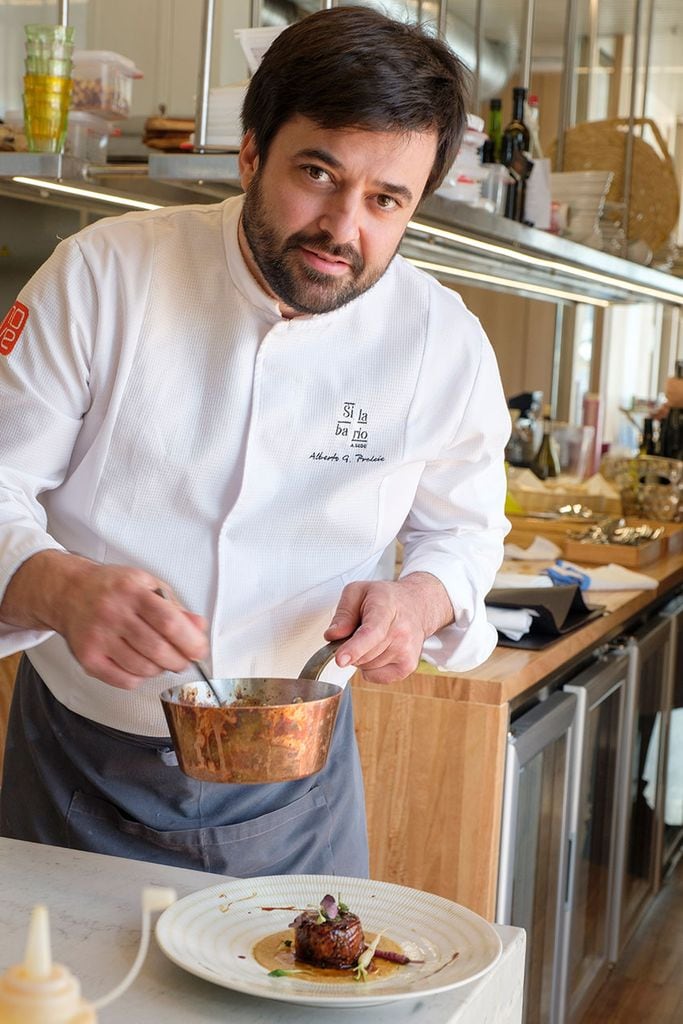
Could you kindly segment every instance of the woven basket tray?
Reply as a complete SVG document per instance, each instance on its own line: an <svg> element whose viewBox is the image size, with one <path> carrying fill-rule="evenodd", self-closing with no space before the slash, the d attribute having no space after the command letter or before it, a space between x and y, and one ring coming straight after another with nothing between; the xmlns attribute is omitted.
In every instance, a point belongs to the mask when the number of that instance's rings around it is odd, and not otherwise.
<svg viewBox="0 0 683 1024"><path fill-rule="evenodd" d="M660 131L651 119L635 118L634 126L646 126L651 129L660 152L638 135L634 135L631 190L628 235L629 241L642 240L654 251L666 242L678 222L679 202L679 190L673 162ZM601 170L614 172L614 178L607 196L607 202L623 203L624 199L624 175L629 121L626 117L600 121L585 122L568 129L565 134L564 171ZM554 161L556 144L552 144L551 155Z"/></svg>
<svg viewBox="0 0 683 1024"><path fill-rule="evenodd" d="M624 515L635 515L665 522L683 522L683 461L655 456L617 457L606 455L601 462L600 473L620 490Z"/></svg>

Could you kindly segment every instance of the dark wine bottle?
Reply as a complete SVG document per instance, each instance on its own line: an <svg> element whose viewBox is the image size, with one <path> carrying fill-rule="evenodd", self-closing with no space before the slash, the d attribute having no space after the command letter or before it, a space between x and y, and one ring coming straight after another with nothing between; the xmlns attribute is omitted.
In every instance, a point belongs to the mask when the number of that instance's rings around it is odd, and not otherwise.
<svg viewBox="0 0 683 1024"><path fill-rule="evenodd" d="M526 88L516 87L513 91L513 118L505 128L502 134L501 145L501 161L508 169L513 180L507 187L505 214L507 218L520 221L524 220L525 183L530 165L528 158L530 139L529 131L524 122L524 105L527 92Z"/></svg>
<svg viewBox="0 0 683 1024"><path fill-rule="evenodd" d="M660 451L662 456L674 459L683 460L683 408L677 407L671 407L666 418L661 425ZM676 377L683 378L683 359L676 362Z"/></svg>
<svg viewBox="0 0 683 1024"><path fill-rule="evenodd" d="M552 420L550 415L544 415L544 427L542 440L538 450L531 463L530 467L537 477L543 480L560 476L560 465L557 444L552 434Z"/></svg>
<svg viewBox="0 0 683 1024"><path fill-rule="evenodd" d="M502 124L501 101L499 98L492 98L489 104L489 111L486 128L487 138L482 147L482 163L499 163L501 159L502 131Z"/></svg>
<svg viewBox="0 0 683 1024"><path fill-rule="evenodd" d="M643 429L639 451L640 455L655 455L654 423L652 418L645 418L643 422Z"/></svg>

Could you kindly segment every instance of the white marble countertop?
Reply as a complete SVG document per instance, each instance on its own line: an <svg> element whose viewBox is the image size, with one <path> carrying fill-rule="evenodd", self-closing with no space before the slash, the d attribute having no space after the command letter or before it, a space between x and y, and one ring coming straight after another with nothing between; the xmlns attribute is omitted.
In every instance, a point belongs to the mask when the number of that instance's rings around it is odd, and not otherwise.
<svg viewBox="0 0 683 1024"><path fill-rule="evenodd" d="M4 839L0 839L0 972L22 960L31 909L38 902L49 908L53 959L68 966L81 979L84 997L94 1001L114 988L128 972L138 949L141 923L140 894L144 886L157 885L175 888L178 897L222 882L224 876ZM229 1021L233 1024L303 1024L320 1020L320 1009L251 997L210 984L180 969L166 958L153 937L141 974L120 999L98 1012L100 1024L145 1024ZM503 941L503 954L496 967L480 980L435 996L354 1009L325 1009L326 1024L359 1024L370 1019L377 1024L483 1024L521 1024L525 935L521 929L495 926Z"/></svg>

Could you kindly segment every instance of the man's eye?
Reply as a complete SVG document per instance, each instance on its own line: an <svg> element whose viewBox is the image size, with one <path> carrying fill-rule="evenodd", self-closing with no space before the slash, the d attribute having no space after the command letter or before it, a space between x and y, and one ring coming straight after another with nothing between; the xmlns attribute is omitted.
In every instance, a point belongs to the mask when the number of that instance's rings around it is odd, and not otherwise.
<svg viewBox="0 0 683 1024"><path fill-rule="evenodd" d="M396 199L394 197L387 195L378 195L377 198L377 203L382 209L386 210L390 210L396 208L398 204Z"/></svg>
<svg viewBox="0 0 683 1024"><path fill-rule="evenodd" d="M303 168L311 179L317 181L326 181L331 179L328 172L322 168L314 165L308 165Z"/></svg>

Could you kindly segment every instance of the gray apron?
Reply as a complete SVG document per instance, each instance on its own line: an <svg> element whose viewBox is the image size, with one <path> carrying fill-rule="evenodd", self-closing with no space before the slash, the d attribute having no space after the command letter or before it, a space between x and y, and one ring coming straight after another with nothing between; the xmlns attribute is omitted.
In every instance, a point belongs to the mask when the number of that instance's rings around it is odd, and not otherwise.
<svg viewBox="0 0 683 1024"><path fill-rule="evenodd" d="M54 698L25 655L19 666L8 727L0 808L0 832L2 836L242 877L292 873L335 874L366 878L369 869L362 777L353 726L351 686L342 697L327 765L317 775L293 782L263 785L239 785L199 782L181 773L169 739L140 737L104 727L68 710Z"/></svg>

